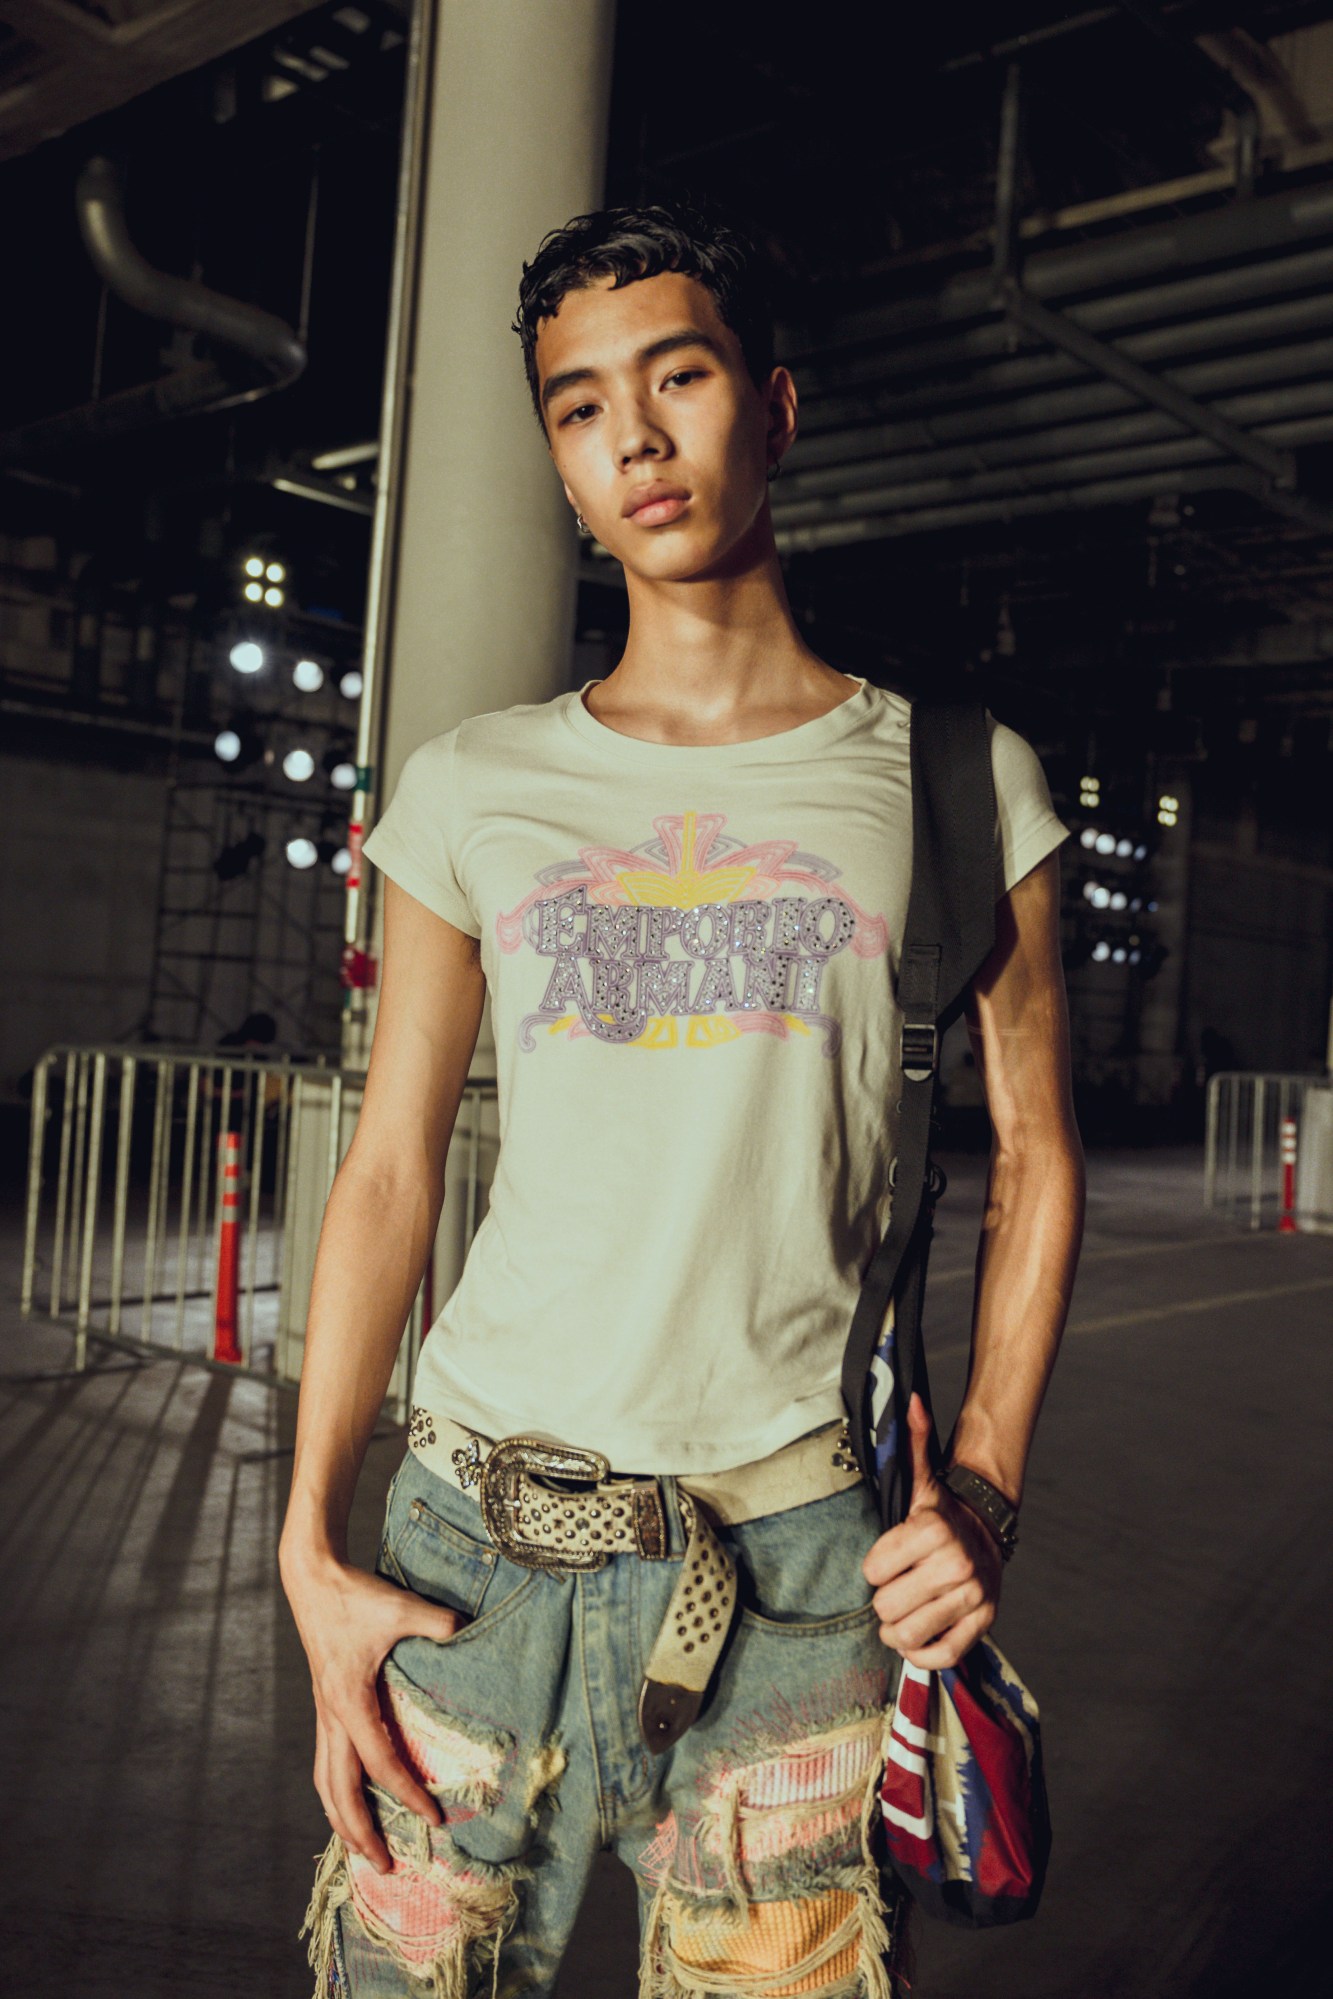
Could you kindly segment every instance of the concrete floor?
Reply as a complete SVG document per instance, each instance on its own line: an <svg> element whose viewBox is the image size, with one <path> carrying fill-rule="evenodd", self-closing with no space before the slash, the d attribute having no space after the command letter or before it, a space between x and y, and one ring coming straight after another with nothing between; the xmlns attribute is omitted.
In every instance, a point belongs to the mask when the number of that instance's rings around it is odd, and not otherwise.
<svg viewBox="0 0 1333 1999"><path fill-rule="evenodd" d="M921 1925L917 1999L1225 1999L1316 1990L1316 1953L1330 1926L1327 1854L1333 1839L1333 1708L1328 1697L1330 1615L1326 1576L1333 1489L1327 1415L1333 1374L1333 1238L1238 1234L1202 1213L1200 1156L1190 1151L1091 1155L1089 1225L1071 1324L1037 1435L1022 1532L995 1635L1041 1701L1056 1836L1046 1898L1035 1923L978 1936ZM297 1934L325 1827L311 1780L314 1716L305 1662L277 1582L274 1553L290 1473L293 1397L196 1367L93 1348L95 1371L71 1378L69 1332L17 1316L17 1204L3 1221L0 1598L3 1603L3 1873L0 1888L0 1980L7 1992L101 1999L307 1999L311 1982ZM960 1156L939 1220L928 1318L937 1404L946 1429L962 1382L982 1162ZM583 1909L561 1982L566 1999L633 1999L637 1932L630 1875L607 1855ZM403 1433L388 1430L371 1445L353 1524L353 1557L369 1564Z"/></svg>

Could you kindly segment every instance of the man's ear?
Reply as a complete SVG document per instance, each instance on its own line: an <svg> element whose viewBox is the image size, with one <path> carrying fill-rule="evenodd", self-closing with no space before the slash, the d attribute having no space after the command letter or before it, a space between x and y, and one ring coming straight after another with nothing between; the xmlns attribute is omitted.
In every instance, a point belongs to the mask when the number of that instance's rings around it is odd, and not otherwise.
<svg viewBox="0 0 1333 1999"><path fill-rule="evenodd" d="M767 436L770 444L777 445L779 458L784 455L794 441L798 431L797 394L794 378L786 367L779 364L772 371L765 397L765 405L768 418Z"/></svg>

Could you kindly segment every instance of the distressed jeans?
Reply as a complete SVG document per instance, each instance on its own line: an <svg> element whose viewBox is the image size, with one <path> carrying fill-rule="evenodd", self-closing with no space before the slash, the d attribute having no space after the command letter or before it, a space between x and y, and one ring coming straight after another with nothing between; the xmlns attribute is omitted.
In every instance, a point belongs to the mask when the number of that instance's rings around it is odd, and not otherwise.
<svg viewBox="0 0 1333 1999"><path fill-rule="evenodd" d="M674 1477L661 1475L670 1539L665 1560L619 1553L597 1572L550 1572L515 1564L490 1542L477 1502L408 1451L389 1490L377 1573L468 1618L446 1642L411 1635L395 1644L380 1669L379 1700L397 1750L442 1807L443 1824L433 1828L368 1778L367 1797L394 1864L384 1876L333 1836L320 1859L304 1926L320 1999L548 1999L599 1849L614 1851L632 1870L639 1892L639 1999L750 1994L752 1999L897 1999L898 1907L880 1895L877 1782L901 1660L882 1641L861 1561L881 1529L867 1484L718 1530L735 1561L741 1600L699 1716L672 1747L655 1755L640 1736L635 1710L646 1661L680 1571L686 1540Z"/></svg>

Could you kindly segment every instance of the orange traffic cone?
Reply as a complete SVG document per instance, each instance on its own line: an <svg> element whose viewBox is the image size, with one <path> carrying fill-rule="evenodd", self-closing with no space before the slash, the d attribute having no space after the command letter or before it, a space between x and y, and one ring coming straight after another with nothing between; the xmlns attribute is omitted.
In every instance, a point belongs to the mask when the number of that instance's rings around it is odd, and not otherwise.
<svg viewBox="0 0 1333 1999"><path fill-rule="evenodd" d="M1297 1156L1297 1124L1295 1119L1287 1117L1280 1121L1280 1156L1282 1168L1282 1206L1277 1226L1279 1232L1299 1232L1295 1214L1295 1172Z"/></svg>
<svg viewBox="0 0 1333 1999"><path fill-rule="evenodd" d="M240 1363L243 1358L238 1343L238 1280L239 1272L241 1173L240 1157L241 1135L227 1130L219 1135L219 1160L221 1213L215 1305L215 1331L214 1360L228 1363Z"/></svg>

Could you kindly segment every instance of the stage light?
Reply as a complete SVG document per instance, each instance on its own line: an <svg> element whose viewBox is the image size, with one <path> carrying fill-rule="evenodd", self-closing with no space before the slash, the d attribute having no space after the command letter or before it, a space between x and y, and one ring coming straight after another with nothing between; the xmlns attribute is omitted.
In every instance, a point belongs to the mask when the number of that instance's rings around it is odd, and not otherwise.
<svg viewBox="0 0 1333 1999"><path fill-rule="evenodd" d="M260 583L255 582L246 584L244 591L245 598L250 602L257 603L263 600L263 587Z"/></svg>
<svg viewBox="0 0 1333 1999"><path fill-rule="evenodd" d="M293 782L305 782L312 776L315 768L315 759L306 748L293 748L283 757L282 767L284 774Z"/></svg>
<svg viewBox="0 0 1333 1999"><path fill-rule="evenodd" d="M1131 964L1138 964L1141 960L1141 953L1139 949L1135 948L1130 950L1127 961Z"/></svg>
<svg viewBox="0 0 1333 1999"><path fill-rule="evenodd" d="M276 584L282 583L285 579L286 575L285 567L280 562L273 562L268 564L264 571L265 576L269 582Z"/></svg>
<svg viewBox="0 0 1333 1999"><path fill-rule="evenodd" d="M1155 913L1158 908L1158 902L1154 899L1147 901L1146 908L1148 913Z"/></svg>
<svg viewBox="0 0 1333 1999"><path fill-rule="evenodd" d="M1095 828L1087 827L1082 830L1080 837L1080 844L1086 849L1091 849L1095 847L1098 836Z"/></svg>
<svg viewBox="0 0 1333 1999"><path fill-rule="evenodd" d="M340 693L347 699L358 699L363 691L363 677L360 671L356 669L351 669L344 673L341 678L339 684Z"/></svg>
<svg viewBox="0 0 1333 1999"><path fill-rule="evenodd" d="M253 578L258 578L263 575L265 566L262 558L255 555L247 559L244 566L246 575Z"/></svg>
<svg viewBox="0 0 1333 1999"><path fill-rule="evenodd" d="M333 856L330 864L334 873L341 877L349 873L351 868L351 856L348 848L344 846L339 848Z"/></svg>
<svg viewBox="0 0 1333 1999"><path fill-rule="evenodd" d="M1103 909L1109 906L1111 898L1109 890L1102 885L1094 885L1093 892L1090 899L1094 908Z"/></svg>
<svg viewBox="0 0 1333 1999"><path fill-rule="evenodd" d="M1110 954L1110 947L1104 940L1100 940L1094 946L1091 954L1094 961L1103 962L1107 960Z"/></svg>
<svg viewBox="0 0 1333 1999"><path fill-rule="evenodd" d="M1116 963L1125 963L1127 954L1124 946L1118 946L1111 953L1112 961Z"/></svg>
<svg viewBox="0 0 1333 1999"><path fill-rule="evenodd" d="M1179 802L1175 795L1163 794L1158 799L1157 819L1159 824L1169 827L1176 825L1178 816Z"/></svg>
<svg viewBox="0 0 1333 1999"><path fill-rule="evenodd" d="M1128 838L1122 838L1116 844L1115 851L1118 857L1125 858L1130 856L1133 850L1132 843Z"/></svg>
<svg viewBox="0 0 1333 1999"><path fill-rule="evenodd" d="M320 758L320 767L327 780L338 790L350 790L355 787L357 771L354 759L354 748L346 737L331 743Z"/></svg>
<svg viewBox="0 0 1333 1999"><path fill-rule="evenodd" d="M241 749L241 739L238 733L231 729L223 729L214 739L214 750L219 759L226 763L234 762L239 756Z"/></svg>
<svg viewBox="0 0 1333 1999"><path fill-rule="evenodd" d="M305 693L316 692L324 683L324 671L318 663L312 660L303 658L297 661L292 670L292 679L298 690Z"/></svg>
<svg viewBox="0 0 1333 1999"><path fill-rule="evenodd" d="M1096 894L1098 885L1093 880L1085 881L1082 892L1085 900L1092 901Z"/></svg>
<svg viewBox="0 0 1333 1999"><path fill-rule="evenodd" d="M1147 857L1148 851L1147 846L1143 844L1138 844L1133 850L1133 857L1135 861L1143 862Z"/></svg>
<svg viewBox="0 0 1333 1999"><path fill-rule="evenodd" d="M286 858L293 867L300 869L306 869L315 865L319 857L315 843L307 837L297 836L288 841L286 845Z"/></svg>
<svg viewBox="0 0 1333 1999"><path fill-rule="evenodd" d="M1117 891L1109 896L1109 905L1111 909L1118 911L1124 910L1127 905L1127 899L1123 892Z"/></svg>
<svg viewBox="0 0 1333 1999"><path fill-rule="evenodd" d="M262 647L252 641L241 641L232 647L229 656L231 665L239 672L250 674L260 671L265 663L265 655Z"/></svg>
<svg viewBox="0 0 1333 1999"><path fill-rule="evenodd" d="M275 586L264 589L263 596L264 602L271 607L280 607L284 600L284 592L279 588Z"/></svg>
<svg viewBox="0 0 1333 1999"><path fill-rule="evenodd" d="M1131 912L1138 912L1142 907L1142 898L1136 896L1129 902L1129 908Z"/></svg>
<svg viewBox="0 0 1333 1999"><path fill-rule="evenodd" d="M1102 855L1110 855L1115 851L1116 845L1115 837L1109 833L1102 833L1096 836L1095 845L1095 851Z"/></svg>
<svg viewBox="0 0 1333 1999"><path fill-rule="evenodd" d="M1080 780L1080 806L1086 809L1096 809L1100 803L1100 782L1095 776L1085 775Z"/></svg>

